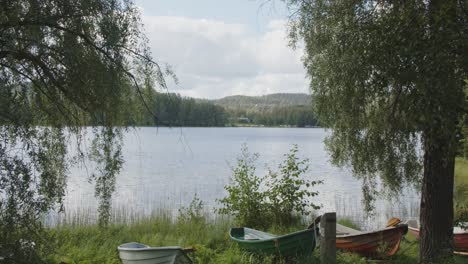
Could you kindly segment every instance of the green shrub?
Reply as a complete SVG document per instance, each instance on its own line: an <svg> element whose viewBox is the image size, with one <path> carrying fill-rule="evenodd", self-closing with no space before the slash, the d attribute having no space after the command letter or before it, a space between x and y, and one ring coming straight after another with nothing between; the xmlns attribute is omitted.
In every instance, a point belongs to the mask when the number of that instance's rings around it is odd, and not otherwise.
<svg viewBox="0 0 468 264"><path fill-rule="evenodd" d="M297 156L298 148L295 144L288 154L285 154L285 159L279 166L279 172L269 171L267 175L262 177L255 175L255 162L258 158L258 154L250 154L245 144L242 148L242 153L237 162L237 166L233 170L232 184L225 186L228 195L219 201L223 206L217 211L222 214L226 214L234 216L236 223L240 226L247 226L257 228L267 228L273 225L287 226L293 224L302 216L311 214L311 210L317 209L320 207L309 200L319 193L309 190L314 186L321 183L321 181L311 181L304 179L304 174L309 170L308 159L300 160Z"/></svg>
<svg viewBox="0 0 468 264"><path fill-rule="evenodd" d="M255 175L255 163L258 158L258 154L250 154L246 145L243 145L241 155L237 160L237 166L233 170L232 183L224 187L228 194L228 196L218 201L224 206L216 211L220 213L234 216L236 222L239 226L262 227L266 227L266 216L265 193L260 190L265 177L259 177Z"/></svg>
<svg viewBox="0 0 468 264"><path fill-rule="evenodd" d="M279 172L274 172L269 170L267 186L268 190L266 194L268 198L268 205L271 213L276 224L281 225L290 225L294 223L296 219L295 214L304 215L309 215L312 209L317 211L320 207L309 200L318 194L318 192L311 191L310 188L322 182L320 181L311 181L304 179L304 174L309 171L308 159L300 160L297 156L298 148L295 144L288 154L285 154L285 160L279 166Z"/></svg>

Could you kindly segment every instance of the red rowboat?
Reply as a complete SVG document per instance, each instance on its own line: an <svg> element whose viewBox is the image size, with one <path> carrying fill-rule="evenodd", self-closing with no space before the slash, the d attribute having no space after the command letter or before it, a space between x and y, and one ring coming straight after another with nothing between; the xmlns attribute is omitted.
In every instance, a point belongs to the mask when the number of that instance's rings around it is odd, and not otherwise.
<svg viewBox="0 0 468 264"><path fill-rule="evenodd" d="M454 249L455 249L454 253L456 254L463 255L467 255L468 253L468 230L463 230L462 228L458 227L454 227ZM414 235L418 240L419 238L419 223L416 219L407 221L409 232Z"/></svg>
<svg viewBox="0 0 468 264"><path fill-rule="evenodd" d="M380 258L393 255L398 251L402 237L407 233L409 227L405 224L397 224L394 226L388 227L380 230L368 232L363 232L337 224L336 230L337 234L336 239L336 247L341 250L356 253L362 256L369 257Z"/></svg>

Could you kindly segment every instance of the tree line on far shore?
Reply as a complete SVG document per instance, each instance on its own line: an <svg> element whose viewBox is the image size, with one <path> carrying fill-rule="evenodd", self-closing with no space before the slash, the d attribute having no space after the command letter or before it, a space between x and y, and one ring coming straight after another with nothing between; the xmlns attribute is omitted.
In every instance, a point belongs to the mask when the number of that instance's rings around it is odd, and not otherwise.
<svg viewBox="0 0 468 264"><path fill-rule="evenodd" d="M210 127L237 126L281 126L302 127L317 126L317 121L313 113L311 105L275 105L267 107L258 107L254 105L246 107L231 107L227 102L225 107L223 102L219 102L215 100L198 99L182 96L176 93L158 92L150 87L144 87L141 92L133 91L120 101L120 105L115 105L115 112L120 112L117 123L122 126L163 126ZM40 95L29 86L16 89L23 98L22 104L18 104L14 107L36 125L51 125L42 115L42 113L36 110L40 105L48 104L42 100ZM98 125L105 121L106 115L98 112L91 115L80 116L82 125ZM6 120L0 120L0 124L11 123ZM275 95L285 97L288 95Z"/></svg>
<svg viewBox="0 0 468 264"><path fill-rule="evenodd" d="M221 104L208 100L185 97L175 93L165 93L157 92L152 89L145 89L142 94L145 103L143 104L138 93L134 95L132 100L133 114L127 117L126 123L131 125L140 126L182 126L205 127L240 126L246 125L271 126L285 126L300 127L317 126L317 121L310 105L299 105L264 107L261 108L257 107L239 108L225 107Z"/></svg>

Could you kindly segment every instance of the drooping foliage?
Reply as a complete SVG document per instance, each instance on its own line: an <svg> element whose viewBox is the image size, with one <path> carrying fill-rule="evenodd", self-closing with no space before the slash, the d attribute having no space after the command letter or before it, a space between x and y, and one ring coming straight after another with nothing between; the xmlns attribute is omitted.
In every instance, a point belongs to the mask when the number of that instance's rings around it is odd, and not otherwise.
<svg viewBox="0 0 468 264"><path fill-rule="evenodd" d="M126 124L125 116L136 104L129 99L142 98L140 86L148 85L148 76L159 85L165 87L164 77L172 72L161 68L152 60L142 32L139 11L131 1L123 0L69 1L49 0L0 0L0 7L0 256L8 263L39 263L43 245L48 244L41 227L41 220L49 210L61 209L66 187L68 170L71 165L90 157L96 164L97 169L90 177L96 184L96 196L100 199L99 212L101 225L105 225L109 217L108 213L116 176L122 164L121 151L121 131ZM82 143L83 124L91 124L96 127L91 129L94 139L89 151ZM76 140L77 148L69 149L72 140ZM139 104L145 106L146 102L140 99Z"/></svg>
<svg viewBox="0 0 468 264"><path fill-rule="evenodd" d="M340 165L351 164L355 174L363 180L365 192L369 199L375 193L375 176L379 176L386 188L397 193L407 183L418 182L420 178L421 160L418 152L421 132L426 131L425 141L441 134L454 134L454 121L463 111L463 80L468 70L466 49L468 32L467 26L466 5L462 2L452 1L434 17L430 13L428 1L406 1L401 3L397 1L286 1L298 10L291 22L291 39L295 43L303 39L305 47L304 63L310 77L314 104L320 120L325 126L332 128L332 133L326 142L334 162ZM433 19L441 29L432 33L428 28ZM452 148L456 141L452 140L447 147Z"/></svg>
<svg viewBox="0 0 468 264"><path fill-rule="evenodd" d="M346 1L318 0L287 0L293 10L291 25L291 39L294 44L304 43L304 63L308 73L313 100L320 123L330 128L332 132L326 143L333 162L339 165L350 165L355 175L362 179L364 196L368 210L372 208L372 202L379 190L376 186L381 182L384 190L397 195L404 186L412 183L421 189L421 233L420 254L422 263L431 263L451 255L453 244L453 184L455 155L460 137L459 122L467 110L463 86L468 74L468 6L466 1L453 0L405 1L366 0Z"/></svg>

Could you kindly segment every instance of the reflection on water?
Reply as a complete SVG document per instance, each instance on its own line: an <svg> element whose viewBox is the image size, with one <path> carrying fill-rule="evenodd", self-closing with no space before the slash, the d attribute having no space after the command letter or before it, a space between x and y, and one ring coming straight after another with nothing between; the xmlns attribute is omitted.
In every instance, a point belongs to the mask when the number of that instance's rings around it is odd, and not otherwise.
<svg viewBox="0 0 468 264"><path fill-rule="evenodd" d="M352 177L350 170L333 167L328 161L329 157L324 150L323 140L327 132L322 129L274 128L142 128L135 130L131 130L125 134L123 151L125 163L121 172L117 179L117 188L113 198L114 218L127 221L156 214L162 209L172 209L174 213L182 206L187 206L196 192L208 207L217 207L216 199L222 198L225 194L224 187L229 181L232 166L234 166L242 144L246 142L250 151L259 153L257 174L266 174L267 167L276 168L293 144L299 144L299 157L310 159L310 177L323 180L324 184L318 186L320 194L315 201L323 205L322 211L336 211L338 216L350 218L362 226L370 228L381 226L394 215L403 219L417 217L419 213L418 197L406 195L397 201L391 201L384 199L377 201L377 208L375 216L366 218L362 211L360 182ZM58 215L52 212L47 220L50 225L66 219L73 219L78 223L87 223L95 221L97 202L94 196L94 186L88 182L88 171L82 167L76 167L71 169L65 202L65 213Z"/></svg>

